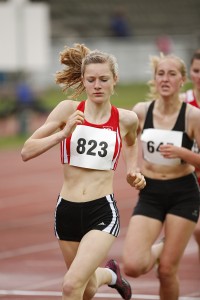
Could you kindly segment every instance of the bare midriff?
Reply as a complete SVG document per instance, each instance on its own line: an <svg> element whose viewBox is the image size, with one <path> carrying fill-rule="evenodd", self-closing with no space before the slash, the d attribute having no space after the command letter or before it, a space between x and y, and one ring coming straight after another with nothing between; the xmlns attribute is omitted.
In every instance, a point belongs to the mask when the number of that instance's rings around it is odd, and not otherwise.
<svg viewBox="0 0 200 300"><path fill-rule="evenodd" d="M64 175L64 180L62 188L60 193L61 197L67 200L75 202L85 202L94 200L105 196L113 193L113 182L114 170L94 170L83 168L76 167L66 164L63 165Z"/></svg>
<svg viewBox="0 0 200 300"><path fill-rule="evenodd" d="M149 163L145 161L144 160L141 170L144 176L148 177L148 178L165 180L177 178L185 176L193 172L194 172L194 167L188 164L183 164L171 166L167 166Z"/></svg>

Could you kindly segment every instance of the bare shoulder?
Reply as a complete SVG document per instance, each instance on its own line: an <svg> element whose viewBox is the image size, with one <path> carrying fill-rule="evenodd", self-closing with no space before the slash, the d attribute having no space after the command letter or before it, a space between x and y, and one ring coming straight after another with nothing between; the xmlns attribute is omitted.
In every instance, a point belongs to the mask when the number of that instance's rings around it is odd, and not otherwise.
<svg viewBox="0 0 200 300"><path fill-rule="evenodd" d="M69 116L76 110L78 105L80 102L72 100L64 100L60 102L59 102L55 108L53 109L48 118L48 120L55 119L63 120L63 121L68 119Z"/></svg>
<svg viewBox="0 0 200 300"><path fill-rule="evenodd" d="M143 119L146 114L147 111L149 106L152 101L141 101L143 102L138 102L132 109L138 116L139 119Z"/></svg>
<svg viewBox="0 0 200 300"><path fill-rule="evenodd" d="M69 110L73 111L77 109L77 107L80 102L73 100L64 100L60 102L59 102L57 106L56 105L56 109L61 110L65 110L69 111Z"/></svg>
<svg viewBox="0 0 200 300"><path fill-rule="evenodd" d="M128 133L132 133L136 132L138 125L138 118L135 112L134 112L130 110L119 108L118 111L119 109L120 132L123 139Z"/></svg>
<svg viewBox="0 0 200 300"><path fill-rule="evenodd" d="M119 117L120 123L124 125L125 126L134 126L132 125L137 124L138 120L137 114L134 111L120 108L118 109L119 111Z"/></svg>
<svg viewBox="0 0 200 300"><path fill-rule="evenodd" d="M196 122L200 124L199 119L200 121L200 109L188 103L187 104L187 109L186 111L189 121L192 122L192 120L195 124Z"/></svg>

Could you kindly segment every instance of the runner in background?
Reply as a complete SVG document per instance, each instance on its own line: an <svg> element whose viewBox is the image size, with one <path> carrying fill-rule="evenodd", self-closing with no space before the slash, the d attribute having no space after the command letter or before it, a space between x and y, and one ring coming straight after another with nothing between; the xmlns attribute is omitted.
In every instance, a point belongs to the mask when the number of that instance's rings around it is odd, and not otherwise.
<svg viewBox="0 0 200 300"><path fill-rule="evenodd" d="M171 55L151 57L153 73L150 84L151 90L149 101L139 102L133 108L139 119L139 131L143 152L141 171L145 177L147 186L139 192L139 198L130 221L124 245L123 257L125 273L129 276L137 277L150 271L154 266L158 265L157 272L160 285L159 294L161 300L179 300L179 285L178 272L181 259L185 249L192 235L199 216L199 203L200 199L199 188L194 171L196 167L200 167L200 155L192 152L193 140L197 141L198 146L200 146L200 110L180 100L180 90L186 79L186 68L184 62L178 57ZM165 239L157 242L163 229Z"/></svg>
<svg viewBox="0 0 200 300"><path fill-rule="evenodd" d="M186 91L185 93L181 94L181 96L185 102L186 102L200 109L200 48L193 53L193 54L191 58L190 65L190 78L192 82L193 86L193 88ZM194 231L194 236L196 241L198 245L199 255L199 261L200 259L200 217ZM195 170L197 177L199 185L200 185L200 169L196 168ZM200 153L200 150L196 143L194 143L193 149L195 153Z"/></svg>

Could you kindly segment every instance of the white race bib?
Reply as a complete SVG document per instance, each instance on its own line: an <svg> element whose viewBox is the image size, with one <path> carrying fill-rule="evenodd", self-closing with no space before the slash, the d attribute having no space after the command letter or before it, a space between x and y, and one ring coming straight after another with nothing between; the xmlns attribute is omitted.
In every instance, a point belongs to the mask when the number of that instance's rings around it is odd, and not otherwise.
<svg viewBox="0 0 200 300"><path fill-rule="evenodd" d="M198 146L196 141L195 140L193 144L192 151L195 153L200 153L200 148Z"/></svg>
<svg viewBox="0 0 200 300"><path fill-rule="evenodd" d="M112 162L114 154L116 141L116 132L109 129L91 127L82 125L78 125L74 131L71 138L70 147L70 165L85 168L101 170L108 170L112 169Z"/></svg>
<svg viewBox="0 0 200 300"><path fill-rule="evenodd" d="M161 155L159 149L160 145L172 144L172 145L176 146L181 147L182 145L183 132L179 131L172 131L168 130L158 129L148 128L150 129L144 129L144 130L141 136L142 145L144 158L146 160L153 163L163 165L176 165L181 163L181 161L179 158L175 158L171 159L165 158Z"/></svg>

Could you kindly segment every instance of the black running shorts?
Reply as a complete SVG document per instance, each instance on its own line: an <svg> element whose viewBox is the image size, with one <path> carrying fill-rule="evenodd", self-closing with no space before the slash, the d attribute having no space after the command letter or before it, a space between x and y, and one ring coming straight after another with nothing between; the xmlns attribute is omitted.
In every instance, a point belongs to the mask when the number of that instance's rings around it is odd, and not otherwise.
<svg viewBox="0 0 200 300"><path fill-rule="evenodd" d="M94 200L86 202L72 202L64 199L59 196L58 198L57 205L55 212L55 234L59 240L73 241L77 241L79 242L86 233L92 230L98 230L106 232L116 237L119 235L120 225L119 215L115 200L114 199L113 194Z"/></svg>
<svg viewBox="0 0 200 300"><path fill-rule="evenodd" d="M193 173L186 176L174 179L166 180L161 180L146 178L146 187L139 192L139 198L132 215L142 215L156 219L164 222L167 214L171 214L185 218L192 221L196 223L198 220L199 215L200 199L200 195L199 186L196 177Z"/></svg>

